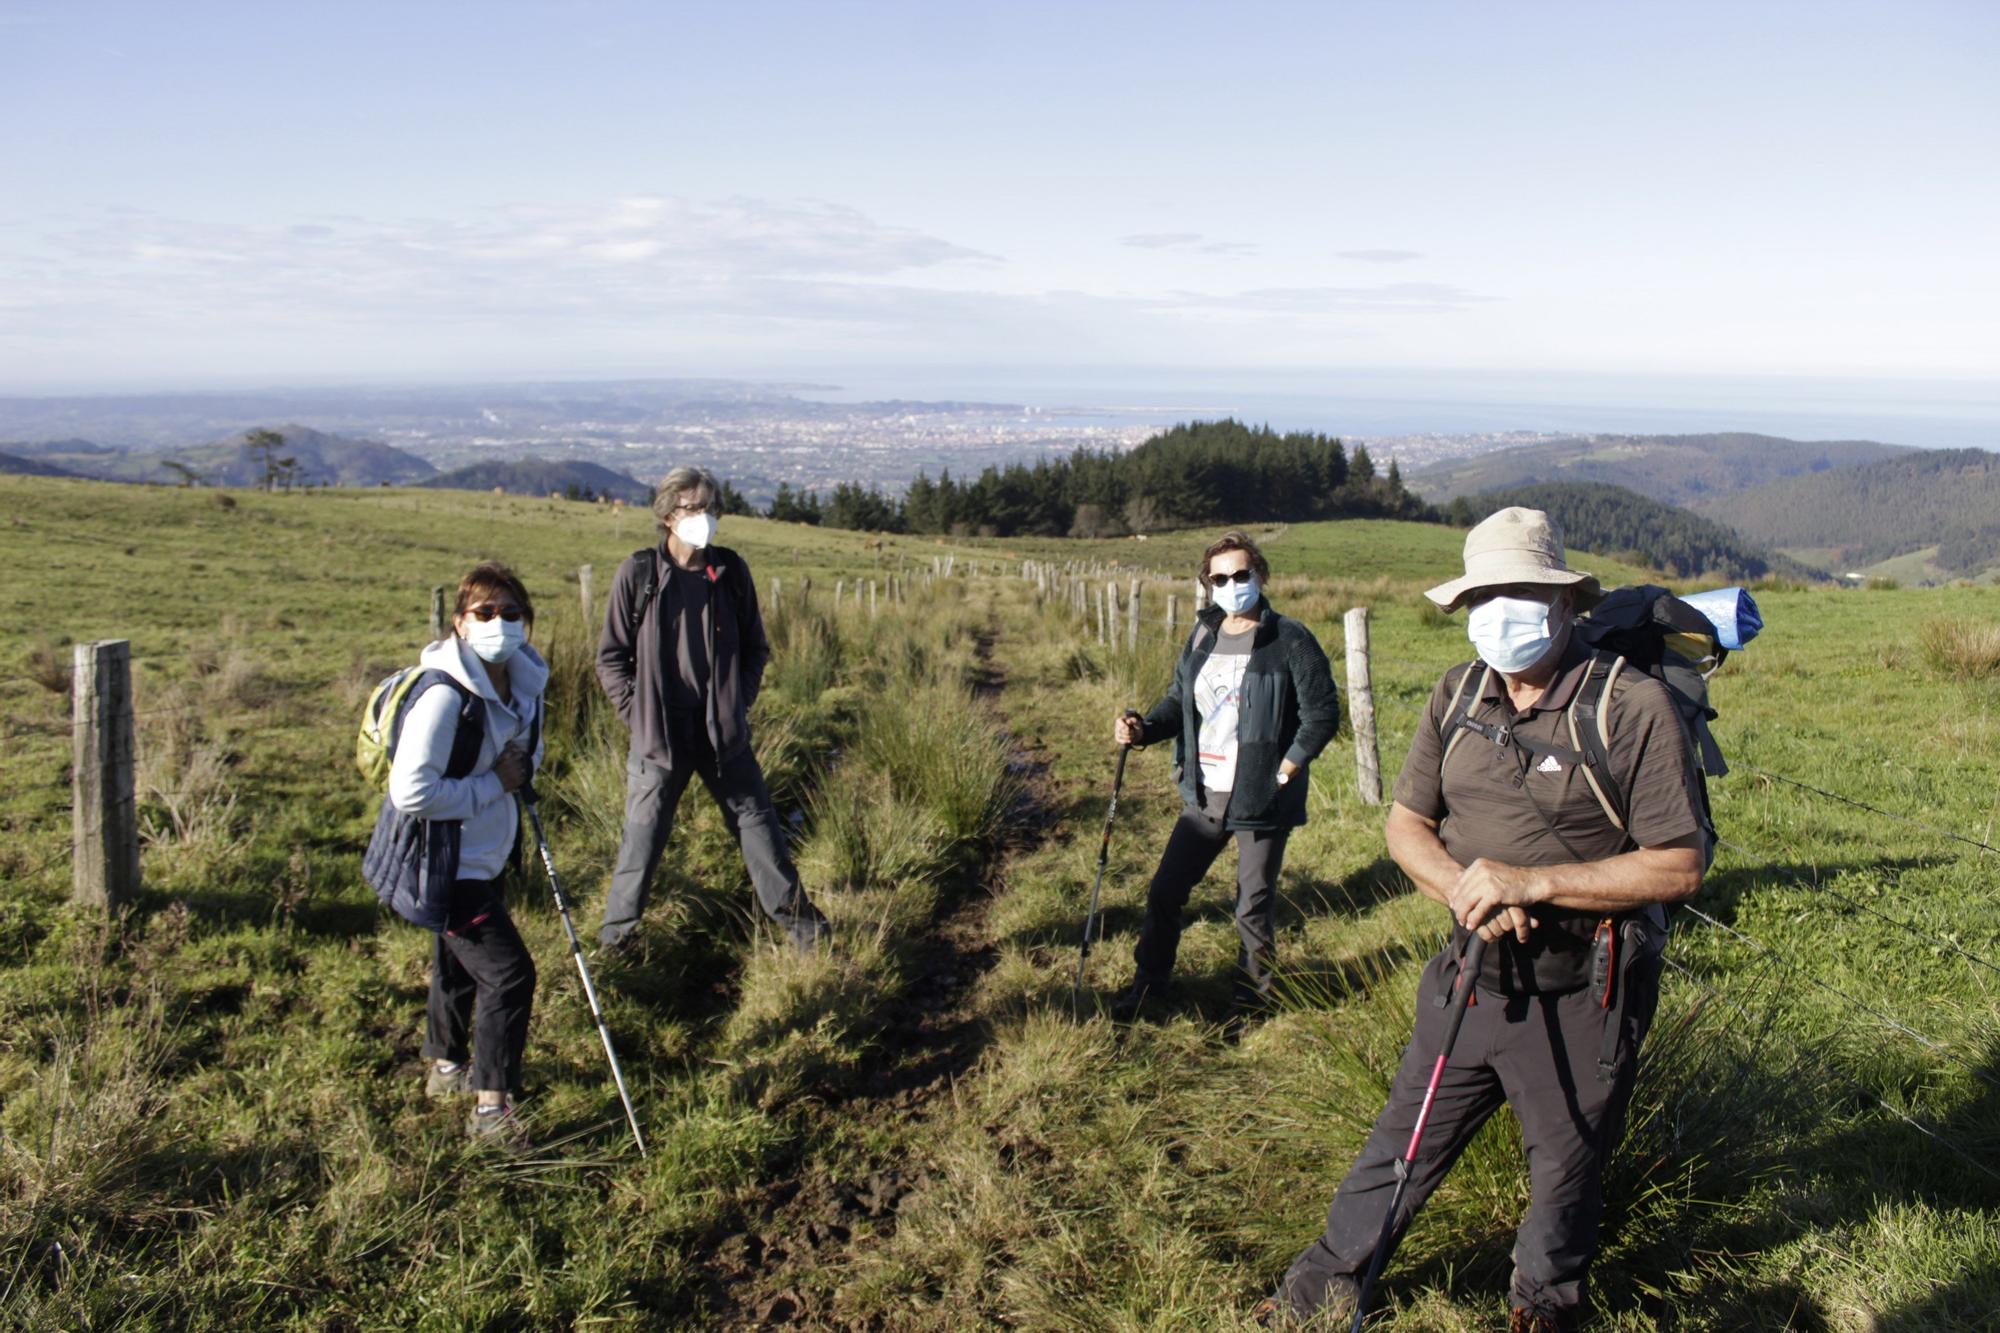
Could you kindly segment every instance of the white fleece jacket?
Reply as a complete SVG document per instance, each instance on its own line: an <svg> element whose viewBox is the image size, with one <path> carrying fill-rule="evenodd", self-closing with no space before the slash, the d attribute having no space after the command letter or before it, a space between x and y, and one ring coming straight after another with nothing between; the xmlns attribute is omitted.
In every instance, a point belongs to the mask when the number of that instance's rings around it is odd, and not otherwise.
<svg viewBox="0 0 2000 1333"><path fill-rule="evenodd" d="M419 658L422 666L444 671L486 700L486 729L480 753L469 775L463 778L444 777L458 726L460 698L456 692L438 685L421 694L406 714L392 766L387 794L398 810L414 818L462 821L459 879L490 880L502 872L515 844L518 820L516 801L493 771L494 762L510 740L525 743L548 679L548 667L531 646L523 646L508 662L512 704L501 702L480 659L456 634L428 646ZM543 746L538 741L532 767L539 769Z"/></svg>

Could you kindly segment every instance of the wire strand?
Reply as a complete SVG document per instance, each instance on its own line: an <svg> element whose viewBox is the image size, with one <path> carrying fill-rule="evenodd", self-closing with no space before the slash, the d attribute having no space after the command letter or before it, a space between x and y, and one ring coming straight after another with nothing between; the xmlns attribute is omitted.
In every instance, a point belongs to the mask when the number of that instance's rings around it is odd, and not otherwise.
<svg viewBox="0 0 2000 1333"><path fill-rule="evenodd" d="M2000 1171L1982 1162L1969 1151L1940 1132L1924 1124L1899 1108L1892 1105L1883 1097L1831 1062L1821 1059L1816 1064L1880 1107L1990 1179L2000 1182ZM1708 994L1733 1009L1748 1022L1750 1017L1743 1007L1712 984L1672 957L1663 955L1663 962ZM1794 1047L1802 1052L1810 1049L1801 1044Z"/></svg>
<svg viewBox="0 0 2000 1333"><path fill-rule="evenodd" d="M1773 781L1779 782L1852 807L1864 810L1934 835L1980 848L1987 852L2000 852L2000 848L1990 843L1878 807L1867 802L1835 792L1747 763L1741 763L1742 767Z"/></svg>
<svg viewBox="0 0 2000 1333"><path fill-rule="evenodd" d="M1873 908L1817 880L1808 880L1802 875L1717 834L1715 842L1739 855L1757 862L1811 891L1826 893L1856 909L1896 927L1933 946L1959 955L1979 966L2000 975L2000 967L1948 940L1932 935L1916 926Z"/></svg>
<svg viewBox="0 0 2000 1333"><path fill-rule="evenodd" d="M1767 954L1808 983L1832 994L1851 1006L1865 1012L1928 1049L1934 1051L1959 1064L1976 1078L1999 1090L2000 1080L1978 1067L1943 1043L1915 1029L1806 971L1773 947L1711 916L1689 903L1681 903L1681 908L1739 940Z"/></svg>

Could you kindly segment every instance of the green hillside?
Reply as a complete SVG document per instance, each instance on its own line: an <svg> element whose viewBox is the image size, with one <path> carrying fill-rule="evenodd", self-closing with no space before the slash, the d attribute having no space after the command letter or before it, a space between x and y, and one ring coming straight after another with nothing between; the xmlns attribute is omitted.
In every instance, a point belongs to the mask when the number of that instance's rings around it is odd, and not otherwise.
<svg viewBox="0 0 2000 1333"><path fill-rule="evenodd" d="M38 458L21 456L6 452L0 452L0 474L69 477L79 475L71 470Z"/></svg>
<svg viewBox="0 0 2000 1333"><path fill-rule="evenodd" d="M1761 549L1720 524L1689 511L1648 498L1626 488L1602 483L1560 482L1484 492L1469 504L1469 518L1481 519L1504 507L1519 506L1546 511L1560 523L1567 539L1580 547L1625 553L1629 560L1669 571L1678 577L1746 583L1774 575L1792 578L1817 578L1825 576L1797 561Z"/></svg>
<svg viewBox="0 0 2000 1333"><path fill-rule="evenodd" d="M1159 697L1178 643L1151 619L1129 655L1018 577L1024 558L1149 570L1143 606L1186 594L1205 531L1097 543L884 537L730 517L720 535L755 566L775 642L755 735L809 887L836 927L836 950L806 959L775 949L752 924L743 867L711 802L692 790L634 952L593 966L652 1153L633 1152L544 882L528 873L507 894L541 972L525 1058L537 1155L509 1160L466 1143L460 1109L423 1098L418 1050L431 938L382 914L355 871L378 798L352 771L354 724L369 685L420 648L429 591L484 556L512 560L538 602L534 638L555 666L542 799L581 928L595 925L623 811L625 742L594 684L575 568L591 562L600 599L617 559L651 537L650 516L588 504L440 490L199 491L0 476L0 885L0 1322L27 1328L674 1328L1236 1330L1323 1219L1328 1196L1362 1140L1409 1031L1417 972L1445 925L1388 860L1345 733L1311 769L1310 821L1289 846L1278 925L1283 1004L1235 1034L1225 1028L1236 948L1227 855L1191 901L1176 1003L1160 1021L1114 1025L1097 1004L1125 981L1148 880L1179 809L1167 754L1130 756L1080 1013L1068 1001L1115 761L1110 719ZM1989 1329L2000 1277L2000 857L1985 851L2000 811L2000 666L1980 646L2000 617L2000 588L1760 591L1767 632L1711 681L1717 735L1737 769L1711 788L1727 846L1692 909L1676 913L1669 971L1624 1146L1612 1160L1592 1327L1611 1333ZM1339 615L1371 606L1379 748L1393 776L1441 670L1469 656L1461 618L1426 613L1421 588L1456 569L1461 532L1420 524L1349 522L1264 528L1280 606L1320 634L1344 683ZM1383 1333L1496 1331L1528 1181L1512 1116L1492 1119L1420 1216L1384 1278ZM145 889L113 922L67 905L70 747L62 671L71 641L115 634L133 641ZM1609 583L1643 573L1579 553Z"/></svg>
<svg viewBox="0 0 2000 1333"><path fill-rule="evenodd" d="M1929 561L1944 577L1972 577L2000 567L2000 456L1983 449L1925 451L1842 471L1794 478L1702 503L1700 511L1757 541L1783 549L1814 549L1839 570L1858 569L1937 546Z"/></svg>
<svg viewBox="0 0 2000 1333"><path fill-rule="evenodd" d="M1729 494L1783 478L1859 466L1907 452L1899 447L1866 441L1797 441L1747 432L1667 436L1601 435L1507 449L1410 472L1409 487L1435 503L1503 488L1557 482L1596 482L1622 486L1664 503L1687 506L1708 497Z"/></svg>
<svg viewBox="0 0 2000 1333"><path fill-rule="evenodd" d="M502 490L508 493L544 497L554 493L586 498L600 495L642 505L650 500L651 488L623 473L589 462L554 462L537 458L480 462L437 475L419 483L425 487L476 491Z"/></svg>

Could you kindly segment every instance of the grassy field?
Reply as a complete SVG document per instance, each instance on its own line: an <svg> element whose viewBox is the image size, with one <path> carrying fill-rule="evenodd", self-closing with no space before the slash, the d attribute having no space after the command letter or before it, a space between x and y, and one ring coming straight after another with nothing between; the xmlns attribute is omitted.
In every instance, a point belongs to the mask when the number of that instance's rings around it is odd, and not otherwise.
<svg viewBox="0 0 2000 1333"><path fill-rule="evenodd" d="M1320 1218L1375 1109L1408 1028L1415 973L1445 924L1383 857L1379 811L1358 804L1345 735L1314 769L1313 820L1288 855L1280 940L1288 1003L1236 1037L1223 1027L1235 946L1225 858L1191 905L1180 1010L1157 1023L1113 1026L1095 1002L1125 982L1147 879L1175 807L1163 754L1133 757L1081 1016L1068 994L1113 761L1110 716L1158 696L1176 647L1152 616L1169 577L1183 586L1208 533L1113 543L887 541L732 518L722 536L787 589L757 735L809 883L839 932L831 958L794 959L755 926L742 867L706 799L692 795L637 954L597 978L655 1151L632 1154L544 885L525 877L509 894L542 974L526 1064L541 1152L519 1162L469 1148L457 1112L424 1102L417 1052L429 941L379 912L355 868L374 809L347 756L366 687L421 646L428 590L484 555L512 560L541 601L537 637L556 668L546 792L554 845L588 929L617 840L623 740L590 686L574 568L593 562L601 598L618 559L645 540L641 514L497 497L384 491L273 498L0 478L0 599L13 627L0 668L0 1313L23 1327L384 1327L1237 1328ZM2000 1181L2000 973L2000 856L1791 785L1802 781L1991 844L2000 812L2000 676L1962 646L2000 619L2000 589L1760 592L1769 630L1714 681L1719 735L1739 769L1713 788L1727 850L1677 934L1629 1146L1616 1163L1595 1328L1973 1330L2000 1308ZM1468 655L1460 622L1425 614L1418 591L1455 565L1459 534L1399 523L1304 525L1268 534L1278 602L1338 650L1341 610L1372 605L1384 765L1393 773L1437 672ZM67 907L66 642L115 634L134 640L147 889L111 923ZM1496 1330L1526 1181L1511 1117L1497 1116L1413 1229L1388 1275L1382 1329ZM1027 557L1159 570L1139 653L1114 652L1015 577L919 578L941 554L1015 568ZM907 604L831 613L834 580L912 574ZM1611 580L1635 573L1576 557Z"/></svg>

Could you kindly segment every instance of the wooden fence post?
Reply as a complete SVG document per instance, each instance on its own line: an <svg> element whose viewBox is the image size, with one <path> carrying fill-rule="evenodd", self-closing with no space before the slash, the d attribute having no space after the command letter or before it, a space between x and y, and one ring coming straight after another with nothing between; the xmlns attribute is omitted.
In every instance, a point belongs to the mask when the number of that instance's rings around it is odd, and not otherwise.
<svg viewBox="0 0 2000 1333"><path fill-rule="evenodd" d="M75 644L73 660L73 901L113 911L136 895L140 882L135 792L134 716L131 692L130 642L122 639Z"/></svg>
<svg viewBox="0 0 2000 1333"><path fill-rule="evenodd" d="M448 623L446 607L446 589L442 584L432 587L429 626L431 642L436 642L446 637L448 630Z"/></svg>
<svg viewBox="0 0 2000 1333"><path fill-rule="evenodd" d="M868 583L869 593L869 614L871 621L876 619L878 613L877 590L877 580L871 578Z"/></svg>
<svg viewBox="0 0 2000 1333"><path fill-rule="evenodd" d="M1177 639L1178 621L1178 596L1170 594L1166 599L1166 627L1169 640Z"/></svg>
<svg viewBox="0 0 2000 1333"><path fill-rule="evenodd" d="M833 613L837 617L840 611L845 588L845 579L837 579L833 603Z"/></svg>
<svg viewBox="0 0 2000 1333"><path fill-rule="evenodd" d="M770 601L773 610L780 610L782 603L782 581L780 576L774 576L771 580Z"/></svg>
<svg viewBox="0 0 2000 1333"><path fill-rule="evenodd" d="M1348 679L1348 710L1355 741L1358 791L1361 800L1367 805L1380 805L1382 800L1381 781L1371 674L1368 607L1355 607L1346 613L1344 622Z"/></svg>
<svg viewBox="0 0 2000 1333"><path fill-rule="evenodd" d="M1138 645L1141 590L1141 580L1135 577L1130 582L1127 610L1127 654L1136 654Z"/></svg>
<svg viewBox="0 0 2000 1333"><path fill-rule="evenodd" d="M1106 642L1106 618L1105 595L1106 589L1104 585L1097 585L1094 590L1094 602L1098 645L1103 646Z"/></svg>
<svg viewBox="0 0 2000 1333"><path fill-rule="evenodd" d="M593 566L587 563L579 566L578 573L580 602L584 626L588 629L592 622L593 600Z"/></svg>

